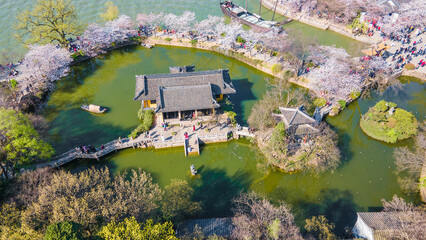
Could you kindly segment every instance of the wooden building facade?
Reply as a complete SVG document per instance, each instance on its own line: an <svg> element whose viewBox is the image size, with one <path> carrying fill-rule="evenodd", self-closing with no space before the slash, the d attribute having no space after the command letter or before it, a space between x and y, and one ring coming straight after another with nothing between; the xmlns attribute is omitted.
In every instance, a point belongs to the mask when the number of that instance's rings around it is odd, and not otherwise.
<svg viewBox="0 0 426 240"><path fill-rule="evenodd" d="M207 115L214 113L215 109L221 107L217 102L223 100L225 95L236 93L231 81L228 70L218 70L194 72L188 70L194 69L187 67L172 67L169 74L141 75L136 76L135 101L141 101L141 108L155 110L158 120L163 121L170 119L177 119L181 120L196 117L200 114Z"/></svg>

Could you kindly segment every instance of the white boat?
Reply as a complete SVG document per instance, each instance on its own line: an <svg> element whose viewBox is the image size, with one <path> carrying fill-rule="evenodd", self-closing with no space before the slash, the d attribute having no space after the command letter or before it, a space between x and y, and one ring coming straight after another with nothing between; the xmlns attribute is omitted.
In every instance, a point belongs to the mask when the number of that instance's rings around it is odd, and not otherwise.
<svg viewBox="0 0 426 240"><path fill-rule="evenodd" d="M89 111L87 112L98 113L105 113L107 110L107 108L92 104L86 105L87 104L83 104L82 106L81 104L81 108L84 110Z"/></svg>
<svg viewBox="0 0 426 240"><path fill-rule="evenodd" d="M153 47L152 45L142 43L141 46L142 46L149 49Z"/></svg>
<svg viewBox="0 0 426 240"><path fill-rule="evenodd" d="M197 174L197 170L195 170L195 167L193 163L190 167L191 173L191 175L195 176Z"/></svg>
<svg viewBox="0 0 426 240"><path fill-rule="evenodd" d="M284 30L278 26L285 23L283 22L279 23L272 21L268 21L263 19L258 15L254 13L247 12L247 10L235 4L230 1L225 1L220 3L220 7L223 13L227 16L238 21L243 24L247 25L258 31L265 32L272 30L276 30L279 34ZM287 24L291 19L285 21Z"/></svg>

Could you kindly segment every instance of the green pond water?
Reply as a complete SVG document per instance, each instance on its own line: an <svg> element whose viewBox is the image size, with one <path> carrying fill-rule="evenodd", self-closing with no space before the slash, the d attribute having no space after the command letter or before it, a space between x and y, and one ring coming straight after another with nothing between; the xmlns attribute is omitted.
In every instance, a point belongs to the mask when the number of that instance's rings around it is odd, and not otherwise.
<svg viewBox="0 0 426 240"><path fill-rule="evenodd" d="M412 144L412 139L393 145L381 143L366 136L358 127L360 115L364 113L379 100L394 101L401 107L411 111L421 122L425 118L425 86L409 78L403 78L404 87L396 92L390 89L381 95L373 94L371 98L356 101L336 117L329 117L325 120L338 132L340 138L339 147L342 152L342 164L333 172L328 172L317 175L310 173L287 174L264 168L262 155L245 139L204 146L200 157L184 158L183 149L177 148L162 150L127 149L110 155L98 161L81 160L68 164L65 168L72 171L80 171L91 166L108 166L116 172L130 169L141 168L151 173L155 181L164 187L174 178L187 179L196 191L197 200L203 201L205 212L198 217L226 216L230 214L229 200L243 190L253 190L265 195L272 201L285 201L292 205L297 223L302 227L304 219L313 215L323 214L336 224L338 233L342 233L345 226L354 226L356 211L374 210L381 206L380 198L390 199L394 193L411 201L419 201L418 197L404 195L398 185L394 173L393 148ZM244 64L218 54L198 50L167 47L156 47L150 50L137 47L132 47L115 51L105 56L73 66L69 76L58 82L56 91L51 95L44 113L50 123L49 139L59 154L78 145L98 145L126 135L137 125L136 112L140 105L132 100L134 93L135 75L162 73L168 72L168 67L195 64L197 70L228 68L238 94L232 97L240 122L245 122L252 106L266 91L265 79L269 76ZM180 14L187 10L195 12L198 21L210 15L223 16L216 0L131 0L126 1L114 1L121 13L134 17L139 13L160 12ZM285 26L290 37L305 41L345 48L351 55L356 56L366 45L330 31L325 31L294 21ZM13 38L15 15L25 9L30 9L36 0L0 0L0 52L16 52L15 57L23 54L26 50ZM81 21L86 23L100 22L99 14L108 0L73 0ZM107 106L111 111L99 117L79 109L84 98L87 102ZM256 0L248 0L248 10L258 13L260 3ZM193 163L200 174L195 178L190 177L189 167ZM262 7L262 16L268 20L272 18L272 12ZM285 18L277 14L275 20L280 21ZM236 0L237 4L244 6L244 0Z"/></svg>
<svg viewBox="0 0 426 240"><path fill-rule="evenodd" d="M313 215L324 214L337 225L338 232L342 232L344 227L354 225L356 211L367 211L380 207L382 198L390 199L394 193L411 201L419 201L416 197L404 195L397 184L392 155L394 147L412 144L412 139L395 145L385 144L374 140L365 135L358 126L360 115L381 99L396 102L399 106L412 112L419 120L423 120L425 115L425 86L405 77L403 88L396 92L390 89L382 95L373 94L371 98L356 101L336 117L330 117L326 119L338 133L340 137L339 147L342 152L342 164L333 172L328 172L317 175L310 173L287 174L262 168L263 156L246 140L235 140L230 142L203 146L199 157L184 158L183 147L164 150L142 149L127 149L107 156L98 162L94 160L79 160L69 164L65 168L72 171L80 171L91 166L109 166L114 172L139 168L151 173L155 182L165 187L174 178L187 179L196 189L196 198L204 202L206 211L200 217L229 216L229 201L242 190L253 190L265 195L273 201L286 201L292 205L298 223L302 225L305 218ZM135 75L143 74L166 73L169 66L195 64L197 70L229 68L231 77L238 94L232 97L241 122L245 121L254 102L264 94L267 88L265 81L269 76L244 64L219 54L192 49L168 47L156 47L152 49L146 49L139 47L131 47L115 51L100 58L85 62L73 67L70 76L58 82L56 91L51 95L45 114L50 123L50 140L59 153L76 146L89 144L98 145L128 134L137 125L136 112L141 104L132 100L134 93ZM88 102L106 106L112 110L100 117L78 109L84 98ZM200 174L195 179L191 178L189 168L194 163Z"/></svg>

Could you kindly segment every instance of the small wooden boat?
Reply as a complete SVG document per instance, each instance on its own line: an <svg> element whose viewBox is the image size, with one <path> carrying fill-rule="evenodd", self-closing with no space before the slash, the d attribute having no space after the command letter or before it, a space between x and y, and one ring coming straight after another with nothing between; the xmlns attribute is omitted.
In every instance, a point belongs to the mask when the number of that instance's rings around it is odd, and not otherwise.
<svg viewBox="0 0 426 240"><path fill-rule="evenodd" d="M142 46L149 49L153 47L152 45L142 43L141 46Z"/></svg>
<svg viewBox="0 0 426 240"><path fill-rule="evenodd" d="M92 104L88 105L87 104L83 104L82 106L81 104L81 109L85 110L89 112L96 113L105 113L107 110L107 108Z"/></svg>
<svg viewBox="0 0 426 240"><path fill-rule="evenodd" d="M242 7L236 5L230 1L225 1L220 3L220 8L224 14L232 19L234 19L243 24L247 25L251 27L255 30L263 32L267 32L271 30L275 30L281 32L275 21L268 21L263 19L258 15L253 13L247 12L247 10Z"/></svg>
<svg viewBox="0 0 426 240"><path fill-rule="evenodd" d="M195 167L193 163L190 167L191 173L191 175L195 176L197 174L197 170L195 170Z"/></svg>

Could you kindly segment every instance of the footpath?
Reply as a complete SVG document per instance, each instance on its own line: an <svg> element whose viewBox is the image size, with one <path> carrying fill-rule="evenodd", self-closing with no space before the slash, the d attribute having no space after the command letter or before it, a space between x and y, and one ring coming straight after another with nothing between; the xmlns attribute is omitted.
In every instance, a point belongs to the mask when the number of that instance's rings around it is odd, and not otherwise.
<svg viewBox="0 0 426 240"><path fill-rule="evenodd" d="M348 29L343 25L339 25L331 22L323 18L309 16L305 14L299 13L294 13L288 9L283 6L284 5L277 4L276 8L276 12L287 17L292 19L314 27L319 28L323 30L330 30L353 39L359 41L369 44L375 44L382 41L381 36L377 34L370 37L363 35L355 35ZM275 5L275 1L271 0L263 0L262 5L269 9L273 11Z"/></svg>
<svg viewBox="0 0 426 240"><path fill-rule="evenodd" d="M200 41L195 44L192 44L189 39L183 38L184 39L173 38L166 34L159 34L154 36L148 37L143 43L154 46L157 45L172 46L189 48L193 48L216 52L221 54L235 59L261 71L268 74L278 78L282 78L283 71L290 70L289 66L284 66L281 72L276 73L272 72L271 68L275 64L279 64L283 65L283 63L279 61L279 58L268 54L259 52L256 49L246 50L242 48L235 50L237 51L226 49L221 49L219 43L210 41ZM297 85L301 86L305 88L310 89L309 82L293 78L288 80ZM231 54L232 51L235 54Z"/></svg>

